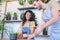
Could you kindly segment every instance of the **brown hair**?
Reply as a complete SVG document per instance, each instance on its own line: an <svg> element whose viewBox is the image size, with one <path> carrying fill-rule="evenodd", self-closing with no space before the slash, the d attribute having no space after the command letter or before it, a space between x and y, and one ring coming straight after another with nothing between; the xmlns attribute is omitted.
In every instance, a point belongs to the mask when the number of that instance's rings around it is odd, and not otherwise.
<svg viewBox="0 0 60 40"><path fill-rule="evenodd" d="M47 3L51 0L40 0L44 3Z"/></svg>
<svg viewBox="0 0 60 40"><path fill-rule="evenodd" d="M44 3L47 3L51 0L40 0ZM33 0L36 1L40 1L38 0Z"/></svg>
<svg viewBox="0 0 60 40"><path fill-rule="evenodd" d="M47 1L45 0L40 0L44 3Z"/></svg>
<svg viewBox="0 0 60 40"><path fill-rule="evenodd" d="M59 11L60 13L60 10Z"/></svg>

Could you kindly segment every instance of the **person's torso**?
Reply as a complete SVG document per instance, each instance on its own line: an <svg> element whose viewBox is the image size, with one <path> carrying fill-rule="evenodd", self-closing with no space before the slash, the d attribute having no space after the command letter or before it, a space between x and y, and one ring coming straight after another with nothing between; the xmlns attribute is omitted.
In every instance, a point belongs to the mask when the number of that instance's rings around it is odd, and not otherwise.
<svg viewBox="0 0 60 40"><path fill-rule="evenodd" d="M22 26L24 27L30 27L32 23L32 21L30 21L26 24Z"/></svg>
<svg viewBox="0 0 60 40"><path fill-rule="evenodd" d="M45 22L49 21L52 17L52 8L50 8L47 4L47 10L44 14L44 18ZM57 21L58 22L56 22L51 25L53 26L52 29L56 29L54 28L59 29L60 29L60 15Z"/></svg>

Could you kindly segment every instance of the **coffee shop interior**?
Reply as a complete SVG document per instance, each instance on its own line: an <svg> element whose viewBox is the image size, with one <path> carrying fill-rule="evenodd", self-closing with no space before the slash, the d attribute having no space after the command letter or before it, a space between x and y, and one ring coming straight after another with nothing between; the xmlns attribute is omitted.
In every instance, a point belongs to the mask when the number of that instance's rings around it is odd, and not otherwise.
<svg viewBox="0 0 60 40"><path fill-rule="evenodd" d="M44 21L42 17L43 16L43 9L41 9L39 10L33 7L33 2L34 2L34 0L0 0L0 40L27 40L28 33L29 34L35 31L35 29L45 22ZM40 34L30 40L49 40L50 37L50 31L52 26L45 28ZM27 24L27 26L34 25L34 26L28 28L26 27L25 29L25 27L26 25L24 24L25 21L24 20L25 17L24 17L25 13L32 13L31 15L33 16L31 16L31 20L33 20L32 22L26 23ZM25 30L29 32L23 32L20 36L18 36L19 32L21 33L21 31L25 31ZM22 27L23 29L21 30L21 27L20 27L23 20L23 23L25 26ZM60 0L56 0L60 7ZM28 20L29 16L26 17ZM32 18L35 18L35 19L32 19ZM58 10L60 12L60 10ZM47 1L48 2L49 0ZM26 14L29 15L29 14ZM35 21L33 22L33 21ZM36 23L34 24L34 23ZM33 13L34 13L34 14ZM24 17L24 18L23 18ZM33 23L33 24L32 23ZM32 32L31 31L32 31Z"/></svg>

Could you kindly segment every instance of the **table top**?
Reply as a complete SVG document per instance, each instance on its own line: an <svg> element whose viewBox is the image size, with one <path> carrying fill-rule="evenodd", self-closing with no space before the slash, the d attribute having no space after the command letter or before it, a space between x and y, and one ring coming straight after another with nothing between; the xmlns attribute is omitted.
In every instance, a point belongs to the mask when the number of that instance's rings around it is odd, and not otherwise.
<svg viewBox="0 0 60 40"><path fill-rule="evenodd" d="M2 39L0 39L1 40L10 40L6 38ZM16 39L19 40L28 40L26 39ZM32 40L34 39L29 39Z"/></svg>
<svg viewBox="0 0 60 40"><path fill-rule="evenodd" d="M41 38L45 39L49 39L50 36L48 35L38 35L40 36L36 36L35 39L43 39ZM1 40L10 40L7 38L2 38L4 39L0 39ZM28 40L26 39L17 39L20 40ZM29 39L32 40L34 39Z"/></svg>

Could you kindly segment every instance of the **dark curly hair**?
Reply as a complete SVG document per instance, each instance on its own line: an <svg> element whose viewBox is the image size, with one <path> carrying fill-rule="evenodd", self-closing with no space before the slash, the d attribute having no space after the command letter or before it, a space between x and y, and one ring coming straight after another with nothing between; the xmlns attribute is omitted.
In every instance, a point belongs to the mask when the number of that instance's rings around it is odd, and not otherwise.
<svg viewBox="0 0 60 40"><path fill-rule="evenodd" d="M33 21L37 22L36 21L35 18L36 20L35 15L31 10L28 10L24 13L22 21L23 23L22 24L23 26L26 21L27 20L25 16L27 13L28 11L31 15L31 16L29 20L29 21ZM36 23L35 24L38 25Z"/></svg>

